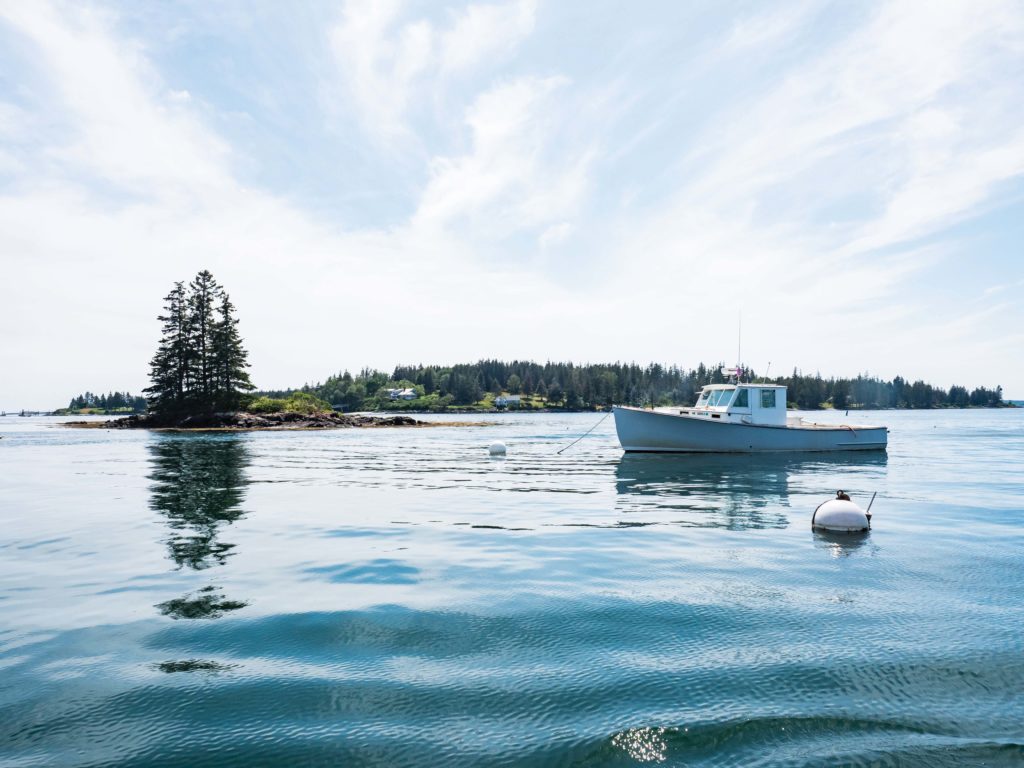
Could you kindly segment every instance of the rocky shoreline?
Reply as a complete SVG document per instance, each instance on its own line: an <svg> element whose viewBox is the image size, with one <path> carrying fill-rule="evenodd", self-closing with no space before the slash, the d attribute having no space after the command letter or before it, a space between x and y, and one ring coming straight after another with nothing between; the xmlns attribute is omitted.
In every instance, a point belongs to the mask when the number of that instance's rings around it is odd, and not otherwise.
<svg viewBox="0 0 1024 768"><path fill-rule="evenodd" d="M470 426L477 423L420 421L404 415L378 416L324 412L306 414L291 412L252 414L244 412L227 412L223 413L197 414L174 419L159 418L148 415L136 415L105 421L68 422L64 426L84 428L119 429L146 429L170 431L241 431L264 430L306 430L352 428L394 427Z"/></svg>

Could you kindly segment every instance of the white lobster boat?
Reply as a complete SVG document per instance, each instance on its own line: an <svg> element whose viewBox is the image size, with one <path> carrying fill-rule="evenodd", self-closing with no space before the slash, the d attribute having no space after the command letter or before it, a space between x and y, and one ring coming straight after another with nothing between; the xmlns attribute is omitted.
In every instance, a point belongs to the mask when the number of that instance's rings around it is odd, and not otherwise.
<svg viewBox="0 0 1024 768"><path fill-rule="evenodd" d="M704 386L695 407L652 410L623 406L614 406L616 429L621 446L627 452L726 453L810 451L884 450L887 445L887 427L881 426L819 424L808 422L798 416L788 416L786 410L786 387L778 385L731 383Z"/></svg>

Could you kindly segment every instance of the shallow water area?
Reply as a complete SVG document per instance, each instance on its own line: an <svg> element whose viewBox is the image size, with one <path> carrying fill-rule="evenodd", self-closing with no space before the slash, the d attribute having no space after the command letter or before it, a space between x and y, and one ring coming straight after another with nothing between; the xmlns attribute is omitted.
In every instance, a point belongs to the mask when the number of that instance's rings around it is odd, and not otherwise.
<svg viewBox="0 0 1024 768"><path fill-rule="evenodd" d="M887 453L702 456L623 455L610 417L565 453L556 453L596 424L601 414L501 414L482 417L491 426L204 434L61 429L58 417L0 419L0 765L710 765L1019 765L1024 763L1024 473L1024 410L814 413L814 420L889 425ZM864 536L812 533L810 513L842 487L864 506L877 490L872 531ZM509 445L507 457L491 457L486 448L497 439Z"/></svg>

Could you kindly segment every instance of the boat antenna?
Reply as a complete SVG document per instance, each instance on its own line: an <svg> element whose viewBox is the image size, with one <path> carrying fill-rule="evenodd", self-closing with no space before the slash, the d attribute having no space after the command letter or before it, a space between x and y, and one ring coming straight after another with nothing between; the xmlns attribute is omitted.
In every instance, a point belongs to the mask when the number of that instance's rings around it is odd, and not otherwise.
<svg viewBox="0 0 1024 768"><path fill-rule="evenodd" d="M742 370L741 341L742 343L742 312L738 310L738 348L736 366Z"/></svg>
<svg viewBox="0 0 1024 768"><path fill-rule="evenodd" d="M772 361L769 361L764 376L765 383L766 382L768 381L768 374L770 370L771 362Z"/></svg>

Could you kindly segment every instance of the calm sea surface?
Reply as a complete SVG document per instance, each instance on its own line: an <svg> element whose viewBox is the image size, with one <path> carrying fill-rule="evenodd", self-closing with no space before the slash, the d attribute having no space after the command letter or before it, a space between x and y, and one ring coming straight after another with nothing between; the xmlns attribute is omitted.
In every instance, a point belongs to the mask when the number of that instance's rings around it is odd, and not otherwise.
<svg viewBox="0 0 1024 768"><path fill-rule="evenodd" d="M889 455L754 457L623 456L610 418L562 456L555 452L595 424L600 415L500 415L490 427L197 435L63 429L56 419L0 418L0 766L518 765L587 766L1024 765L1024 410L851 413L848 422L880 421L891 426ZM813 508L839 487L864 504L876 490L874 529L865 536L820 536L808 527ZM489 459L485 446L497 438L509 444L507 459Z"/></svg>

